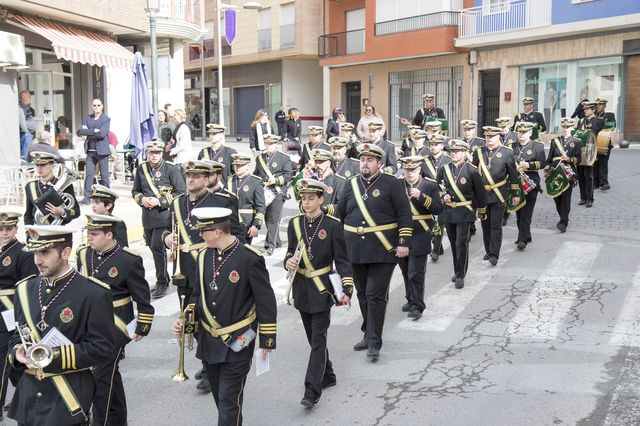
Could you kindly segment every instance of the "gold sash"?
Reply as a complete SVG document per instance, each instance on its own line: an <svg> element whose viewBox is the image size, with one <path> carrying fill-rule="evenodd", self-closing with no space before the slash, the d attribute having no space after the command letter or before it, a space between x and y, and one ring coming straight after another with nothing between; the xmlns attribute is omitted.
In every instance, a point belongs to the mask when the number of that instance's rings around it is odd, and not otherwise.
<svg viewBox="0 0 640 426"><path fill-rule="evenodd" d="M429 232L429 227L427 223L426 223L424 219L420 218L421 217L417 209L410 198L409 201L410 206L412 214L412 218L413 220L417 220L420 225L421 225L425 232Z"/></svg>
<svg viewBox="0 0 640 426"><path fill-rule="evenodd" d="M141 166L148 184L156 197L157 198L161 198L161 195L158 189L155 185L151 176L150 177L149 168L149 163L145 163Z"/></svg>
<svg viewBox="0 0 640 426"><path fill-rule="evenodd" d="M12 289L7 289L5 290L0 290L0 302L5 306L7 310L13 310L14 306L9 296L13 296L16 290Z"/></svg>
<svg viewBox="0 0 640 426"><path fill-rule="evenodd" d="M351 183L355 199L358 206L365 220L370 227L378 226L377 225L370 214L362 197L358 182L358 178L353 178L355 179L351 179ZM389 252L393 251L393 247L383 233L379 231L376 231L375 234L385 249Z"/></svg>
<svg viewBox="0 0 640 426"><path fill-rule="evenodd" d="M182 218L182 214L179 202L180 198L175 198L173 202L174 211L176 216L176 220L183 244L180 246L184 246L185 242L187 242L187 246L191 255L195 260L197 256L197 250L201 247L191 241L191 238ZM184 196L187 197L186 193Z"/></svg>
<svg viewBox="0 0 640 426"><path fill-rule="evenodd" d="M450 163L443 166L447 177L455 194L459 198L460 202L446 203L454 208L458 206L464 206L468 209L473 212L473 208L471 206L471 201L467 201L466 199L458 187L454 179L450 167Z"/></svg>
<svg viewBox="0 0 640 426"><path fill-rule="evenodd" d="M484 160L483 152L479 152L478 155L480 168L489 183L489 190L493 190L496 195L500 201L503 205L505 202L504 198L498 188L502 185L498 185L497 187ZM500 183L506 183L506 179Z"/></svg>
<svg viewBox="0 0 640 426"><path fill-rule="evenodd" d="M301 250L301 259L304 265L307 274L312 274L316 271L311 263L306 249ZM297 241L302 241L302 235L300 227L301 216L293 218L294 229L296 236ZM319 276L308 277L311 278L320 294L323 294L327 292L326 288L322 282ZM307 276L302 273L298 271L299 275Z"/></svg>

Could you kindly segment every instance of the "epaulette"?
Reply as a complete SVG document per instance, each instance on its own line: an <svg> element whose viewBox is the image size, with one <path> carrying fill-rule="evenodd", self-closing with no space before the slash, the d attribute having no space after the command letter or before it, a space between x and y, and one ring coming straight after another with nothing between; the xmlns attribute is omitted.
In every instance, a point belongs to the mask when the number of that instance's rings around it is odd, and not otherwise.
<svg viewBox="0 0 640 426"><path fill-rule="evenodd" d="M26 282L31 279L38 276L35 274L33 274L15 283L15 287L18 287L21 283Z"/></svg>
<svg viewBox="0 0 640 426"><path fill-rule="evenodd" d="M335 177L343 180L346 180L346 178L340 175L338 175L334 174Z"/></svg>
<svg viewBox="0 0 640 426"><path fill-rule="evenodd" d="M467 161L467 164L475 169L479 168L473 164L472 163Z"/></svg>
<svg viewBox="0 0 640 426"><path fill-rule="evenodd" d="M541 144L544 146L545 144L543 141L539 140L535 140L533 141Z"/></svg>
<svg viewBox="0 0 640 426"><path fill-rule="evenodd" d="M140 256L139 252L135 250L128 247L121 247L123 251L135 256Z"/></svg>
<svg viewBox="0 0 640 426"><path fill-rule="evenodd" d="M37 177L35 178L29 179L25 185L25 187L31 184L35 184L37 182L38 178Z"/></svg>
<svg viewBox="0 0 640 426"><path fill-rule="evenodd" d="M176 166L177 165L173 162L169 161L165 161L165 163L172 166Z"/></svg>
<svg viewBox="0 0 640 426"><path fill-rule="evenodd" d="M341 221L340 219L332 215L327 214L324 216L340 223Z"/></svg>
<svg viewBox="0 0 640 426"><path fill-rule="evenodd" d="M262 182L262 178L261 178L258 176L254 174L250 174L251 177L259 180L260 182L261 184Z"/></svg>
<svg viewBox="0 0 640 426"><path fill-rule="evenodd" d="M98 285L103 288L110 291L111 289L108 285L97 279L93 277L85 277L88 281L93 282L93 283Z"/></svg>
<svg viewBox="0 0 640 426"><path fill-rule="evenodd" d="M224 188L221 189L212 193L213 195L217 195L229 198L237 198L237 196L233 193Z"/></svg>
<svg viewBox="0 0 640 426"><path fill-rule="evenodd" d="M244 244L245 247L257 255L261 257L262 257L262 253L259 250L248 244Z"/></svg>
<svg viewBox="0 0 640 426"><path fill-rule="evenodd" d="M436 180L433 179L428 177L423 177L424 180L434 183L437 183Z"/></svg>
<svg viewBox="0 0 640 426"><path fill-rule="evenodd" d="M511 144L507 145L503 145L501 146L507 149L512 150L513 150L513 147L512 149Z"/></svg>

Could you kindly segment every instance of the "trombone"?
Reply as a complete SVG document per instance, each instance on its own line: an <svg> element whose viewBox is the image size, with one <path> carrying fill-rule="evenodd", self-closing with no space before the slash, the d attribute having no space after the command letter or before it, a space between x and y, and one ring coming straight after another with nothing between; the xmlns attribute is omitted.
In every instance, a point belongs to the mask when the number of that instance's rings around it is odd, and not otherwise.
<svg viewBox="0 0 640 426"><path fill-rule="evenodd" d="M172 235L176 236L177 243L173 245L171 256L173 260L175 265L174 272L172 279L177 280L182 280L186 277L181 273L180 258L180 253L181 249L180 245L180 234L178 224L176 219L175 212L172 212Z"/></svg>
<svg viewBox="0 0 640 426"><path fill-rule="evenodd" d="M172 381L187 381L189 378L185 371L185 344L187 337L187 333L189 341L187 345L190 351L192 349L193 335L196 331L195 316L195 306L191 304L183 308L185 297L184 295L180 297L181 309L180 319L182 324L181 334L179 338L179 354L178 367L176 372L172 377Z"/></svg>

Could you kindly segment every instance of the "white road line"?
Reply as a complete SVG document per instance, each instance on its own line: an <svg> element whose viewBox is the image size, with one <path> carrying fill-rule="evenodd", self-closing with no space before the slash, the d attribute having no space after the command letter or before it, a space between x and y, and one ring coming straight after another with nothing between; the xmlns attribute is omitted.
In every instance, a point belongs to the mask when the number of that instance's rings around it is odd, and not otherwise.
<svg viewBox="0 0 640 426"><path fill-rule="evenodd" d="M574 303L577 293L597 258L602 245L598 243L576 242L564 242L544 272L538 279L529 295L513 317L508 328L508 334L514 337L542 339L553 339L557 337L565 317Z"/></svg>
<svg viewBox="0 0 640 426"><path fill-rule="evenodd" d="M508 260L508 255L514 251L514 244L502 248L498 263L495 267L481 261L484 254L480 254L469 261L469 268L464 289L455 289L454 284L450 282L446 284L432 297L426 297L426 307L422 318L418 321L406 319L398 323L398 328L412 330L442 332L446 330L451 324L482 290L499 272Z"/></svg>
<svg viewBox="0 0 640 426"><path fill-rule="evenodd" d="M624 303L613 331L612 336L609 342L611 345L640 347L640 268L632 278L632 285L626 295Z"/></svg>

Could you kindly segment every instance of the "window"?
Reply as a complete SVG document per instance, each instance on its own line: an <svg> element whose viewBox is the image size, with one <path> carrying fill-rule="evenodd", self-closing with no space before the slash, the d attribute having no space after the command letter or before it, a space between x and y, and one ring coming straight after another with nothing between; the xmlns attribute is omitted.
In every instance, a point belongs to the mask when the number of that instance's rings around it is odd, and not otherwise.
<svg viewBox="0 0 640 426"><path fill-rule="evenodd" d="M171 89L171 69L170 65L171 57L168 55L159 55L157 58L158 82L158 89ZM152 86L151 77L151 71L150 67L151 61L151 56L145 56L143 57L145 64L149 64L147 66L147 70L148 86L151 87Z"/></svg>
<svg viewBox="0 0 640 426"><path fill-rule="evenodd" d="M510 0L485 0L483 3L483 15L508 12L510 7Z"/></svg>
<svg viewBox="0 0 640 426"><path fill-rule="evenodd" d="M270 50L272 46L271 43L271 8L265 8L258 11L258 50Z"/></svg>
<svg viewBox="0 0 640 426"><path fill-rule="evenodd" d="M462 9L463 4L462 0L435 1L433 0L376 0L376 23L401 19L446 11L456 11Z"/></svg>
<svg viewBox="0 0 640 426"><path fill-rule="evenodd" d="M291 46L295 44L295 4L293 2L281 5L280 16L280 47L284 47Z"/></svg>

